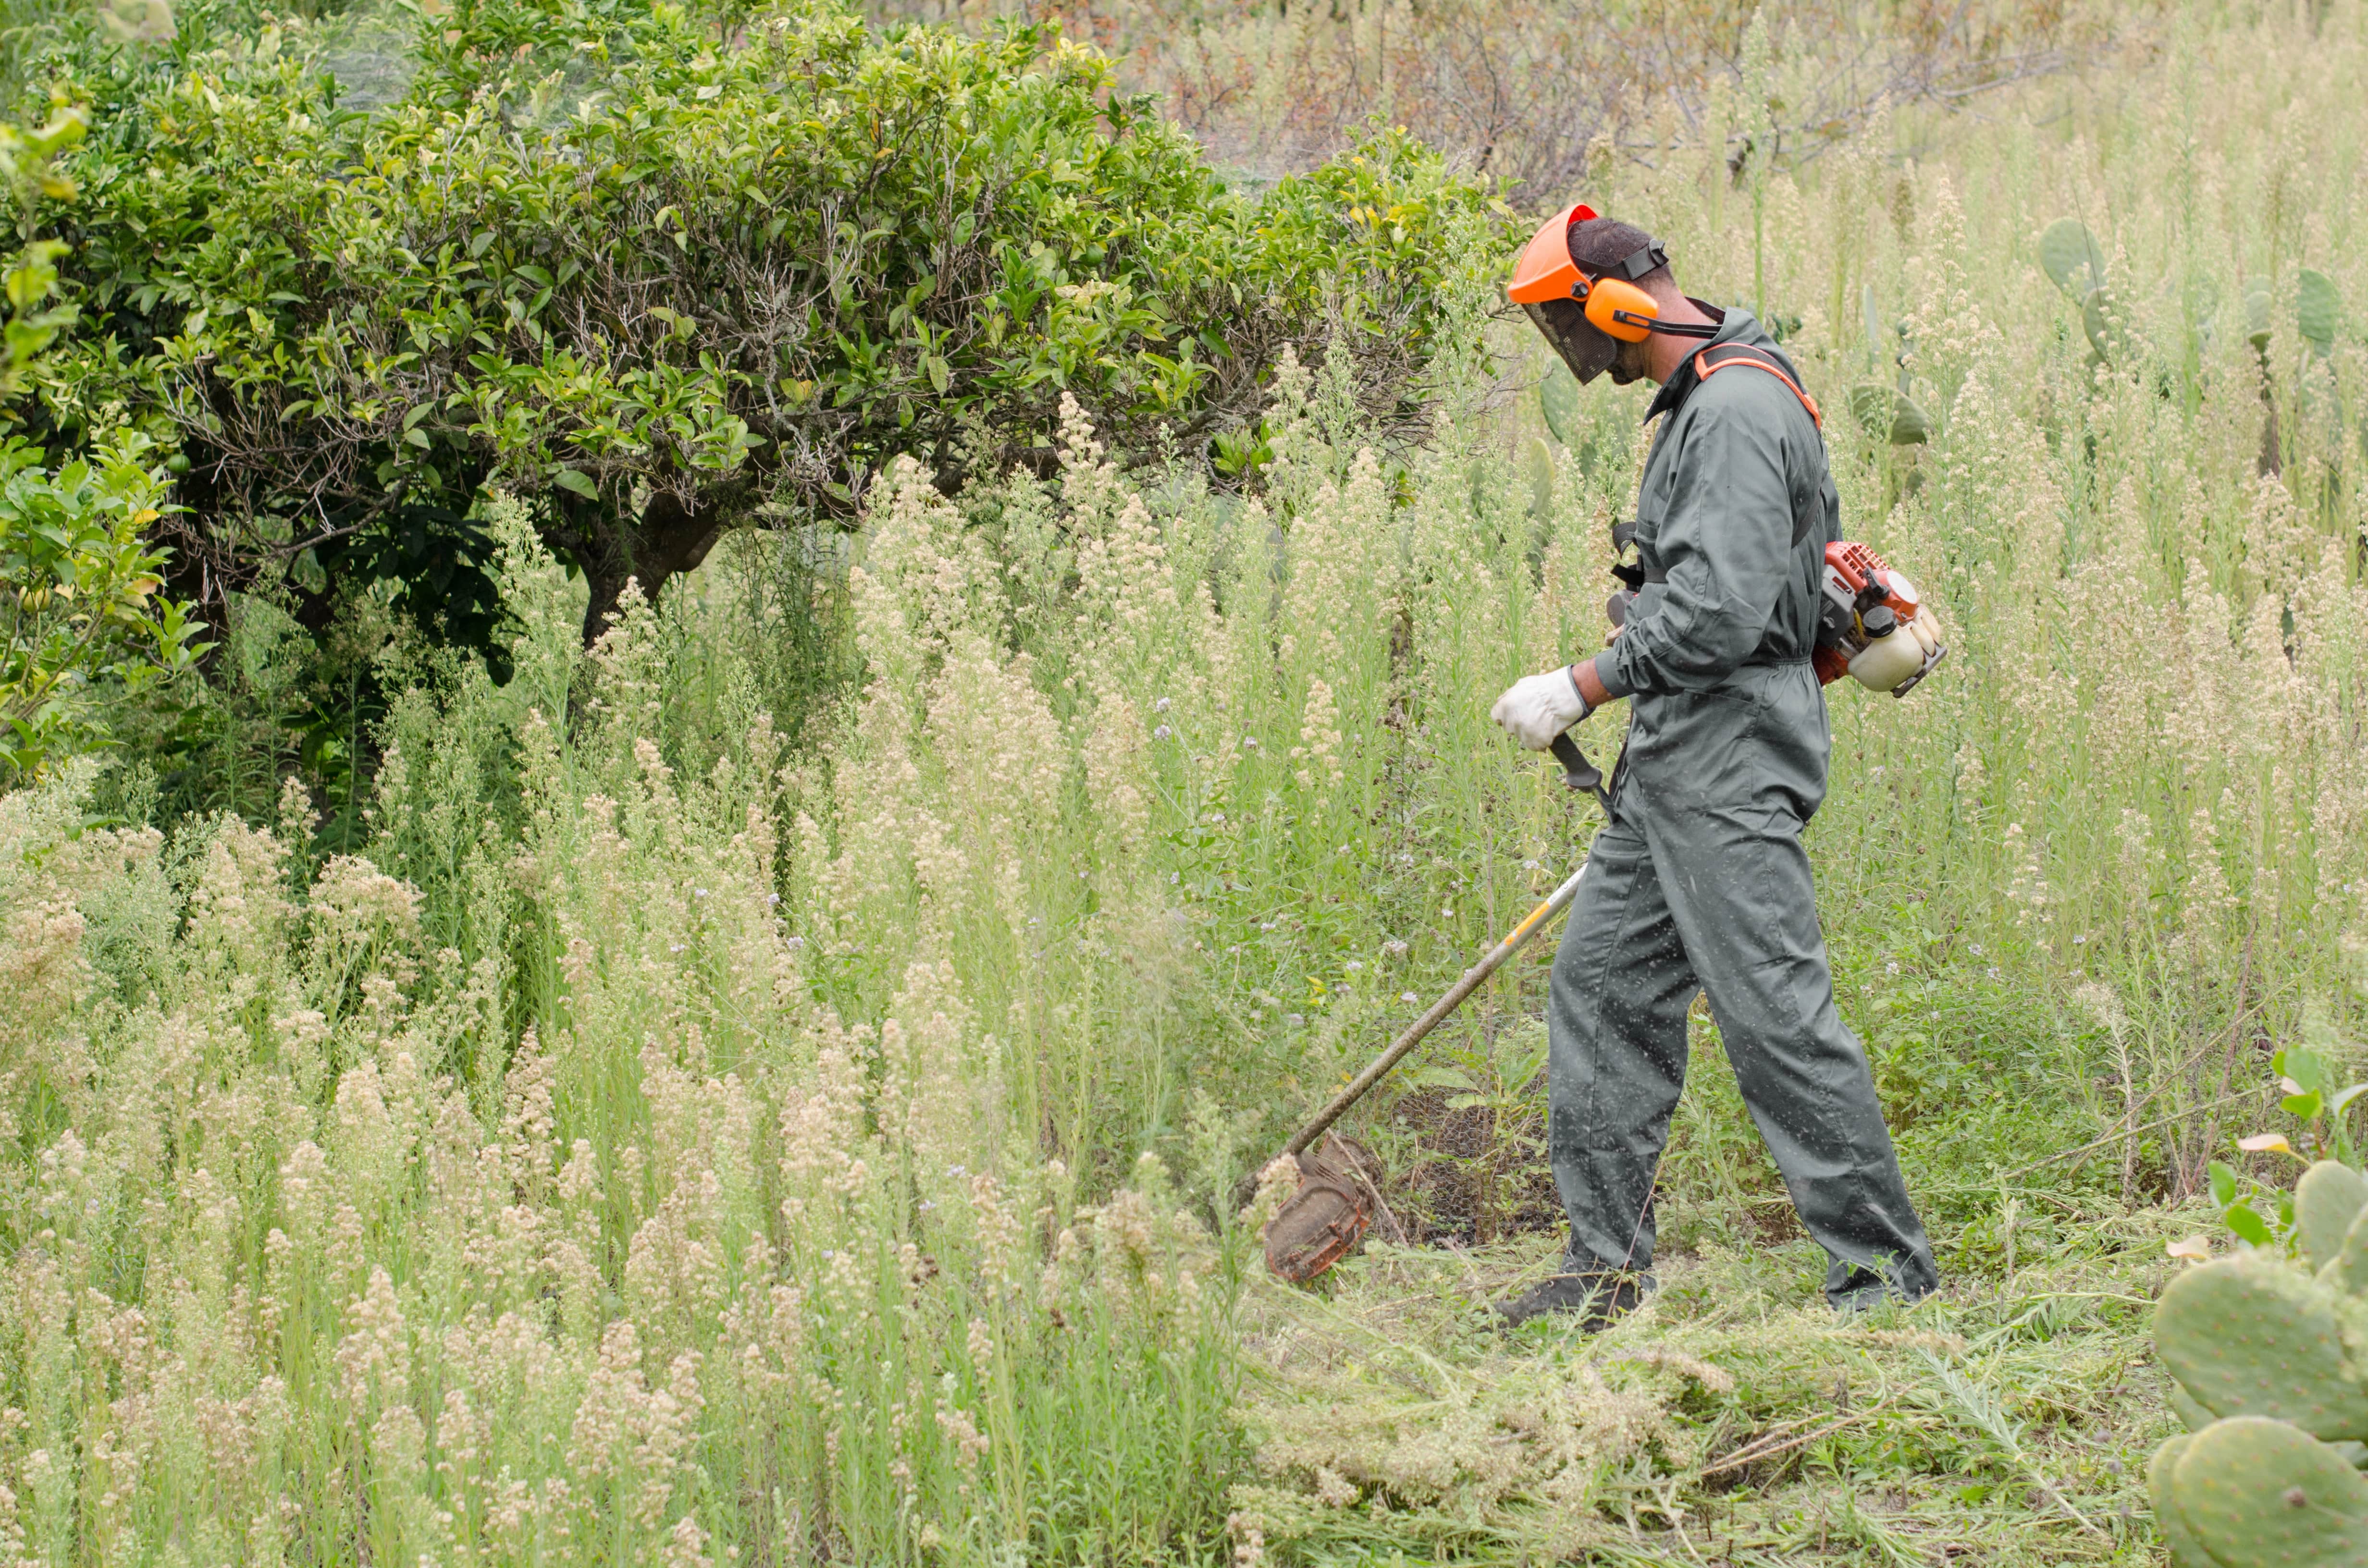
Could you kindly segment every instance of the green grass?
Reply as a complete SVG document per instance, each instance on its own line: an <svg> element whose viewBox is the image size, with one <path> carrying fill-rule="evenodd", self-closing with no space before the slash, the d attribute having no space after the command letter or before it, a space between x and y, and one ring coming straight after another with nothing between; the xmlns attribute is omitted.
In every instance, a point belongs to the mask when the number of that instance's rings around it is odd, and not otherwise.
<svg viewBox="0 0 2368 1568"><path fill-rule="evenodd" d="M1544 1322L1507 1336L1486 1312L1552 1266L1556 1239L1532 1229L1556 1213L1536 1152L1537 1102L1509 1096L1502 1141L1458 1159L1441 1146L1492 1142L1440 1124L1435 1096L1408 1099L1368 1137L1396 1177L1383 1191L1416 1245L1379 1240L1310 1292L1257 1279L1247 1311L1253 1358L1247 1408L1260 1470L1235 1493L1237 1535L1252 1528L1277 1560L1322 1562L1588 1560L1647 1563L1931 1562L1936 1555L2005 1564L2150 1561L2143 1456L2175 1426L2147 1336L2150 1301L2173 1267L2165 1243L2214 1224L2208 1210L2123 1202L2117 1147L2001 1177L2018 1161L2077 1150L2092 1125L2065 1091L2061 1048L2021 1000L1990 984L1964 996L1930 983L1899 997L1964 1053L1946 1062L1929 1051L1913 1083L1877 1066L1907 1170L1942 1267L1943 1290L1924 1303L1842 1321L1822 1301L1823 1253L1803 1236L1704 1020L1660 1180L1658 1293L1648 1309L1599 1337Z"/></svg>

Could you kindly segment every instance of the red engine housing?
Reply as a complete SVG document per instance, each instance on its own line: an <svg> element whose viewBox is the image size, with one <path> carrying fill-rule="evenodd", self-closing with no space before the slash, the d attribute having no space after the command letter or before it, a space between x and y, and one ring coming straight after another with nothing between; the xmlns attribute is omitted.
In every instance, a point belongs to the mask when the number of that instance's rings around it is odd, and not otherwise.
<svg viewBox="0 0 2368 1568"><path fill-rule="evenodd" d="M1818 643L1813 653L1813 665L1821 684L1829 684L1848 675L1850 660L1868 644L1861 617L1878 604L1887 606L1903 630L1921 610L1920 597L1906 578L1865 545L1853 541L1837 541L1826 545L1821 583L1823 590Z"/></svg>

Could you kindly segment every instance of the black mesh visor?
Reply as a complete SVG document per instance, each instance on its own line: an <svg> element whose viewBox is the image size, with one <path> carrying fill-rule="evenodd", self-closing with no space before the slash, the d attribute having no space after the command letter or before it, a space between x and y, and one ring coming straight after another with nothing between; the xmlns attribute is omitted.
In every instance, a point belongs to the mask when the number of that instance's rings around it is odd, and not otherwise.
<svg viewBox="0 0 2368 1568"><path fill-rule="evenodd" d="M1524 304L1523 308L1539 330L1583 385L1589 382L1611 367L1618 350L1618 342L1586 320L1583 307L1574 300L1553 300Z"/></svg>

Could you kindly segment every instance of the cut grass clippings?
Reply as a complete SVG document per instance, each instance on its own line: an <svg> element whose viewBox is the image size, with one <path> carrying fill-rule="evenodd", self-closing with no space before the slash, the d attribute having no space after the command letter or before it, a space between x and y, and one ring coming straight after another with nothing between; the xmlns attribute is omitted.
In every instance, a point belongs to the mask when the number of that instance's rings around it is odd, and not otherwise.
<svg viewBox="0 0 2368 1568"><path fill-rule="evenodd" d="M2006 1274L1954 1273L1928 1301L1839 1318L1818 1294L1825 1261L1814 1244L1734 1250L1714 1246L1659 1261L1659 1291L1638 1312L1598 1335L1548 1319L1506 1335L1486 1312L1551 1266L1553 1241L1536 1236L1485 1248L1369 1246L1310 1292L1261 1277L1245 1304L1254 1361L1247 1417L1258 1446L1257 1476L1234 1491L1235 1537L1282 1561L1594 1562L1685 1564L1820 1562L2027 1564L2152 1560L2141 1456L2172 1426L2147 1335L2152 1300L2173 1268L2163 1244L2194 1216L2147 1210L2066 1219L2055 1255Z"/></svg>

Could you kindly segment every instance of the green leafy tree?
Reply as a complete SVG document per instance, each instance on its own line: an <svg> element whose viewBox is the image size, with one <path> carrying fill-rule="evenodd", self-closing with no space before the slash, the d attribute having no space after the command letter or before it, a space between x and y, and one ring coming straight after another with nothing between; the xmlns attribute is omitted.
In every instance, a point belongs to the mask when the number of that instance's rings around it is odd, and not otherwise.
<svg viewBox="0 0 2368 1568"><path fill-rule="evenodd" d="M61 108L42 129L28 132L12 125L0 124L0 185L15 199L19 246L4 277L8 314L0 333L0 419L14 421L13 406L61 333L74 323L77 313L73 305L58 301L58 258L69 248L58 239L37 237L38 208L42 199L64 199L76 194L73 181L54 167L58 157L83 139L88 122L79 108Z"/></svg>
<svg viewBox="0 0 2368 1568"><path fill-rule="evenodd" d="M220 587L283 580L310 624L324 623L341 578L402 578L460 636L480 642L495 610L470 509L493 478L531 499L546 538L590 578L589 633L631 576L647 590L700 562L723 528L754 517L845 518L892 455L918 455L950 489L978 470L1051 469L1061 395L1074 394L1121 449L1208 454L1214 436L1255 422L1264 372L1286 345L1310 362L1344 353L1370 413L1409 435L1426 424L1421 379L1440 320L1439 263L1448 234L1489 229L1501 210L1417 146L1389 133L1255 201L1225 189L1188 138L1112 85L1109 62L1042 28L1009 28L980 40L922 28L877 34L835 0L756 22L658 6L472 4L424 20L409 96L370 115L339 110L335 83L266 35L256 47L217 51L114 117L77 165L87 191L74 278L90 319L66 411L116 402L143 409L189 459L177 535L190 570Z"/></svg>

